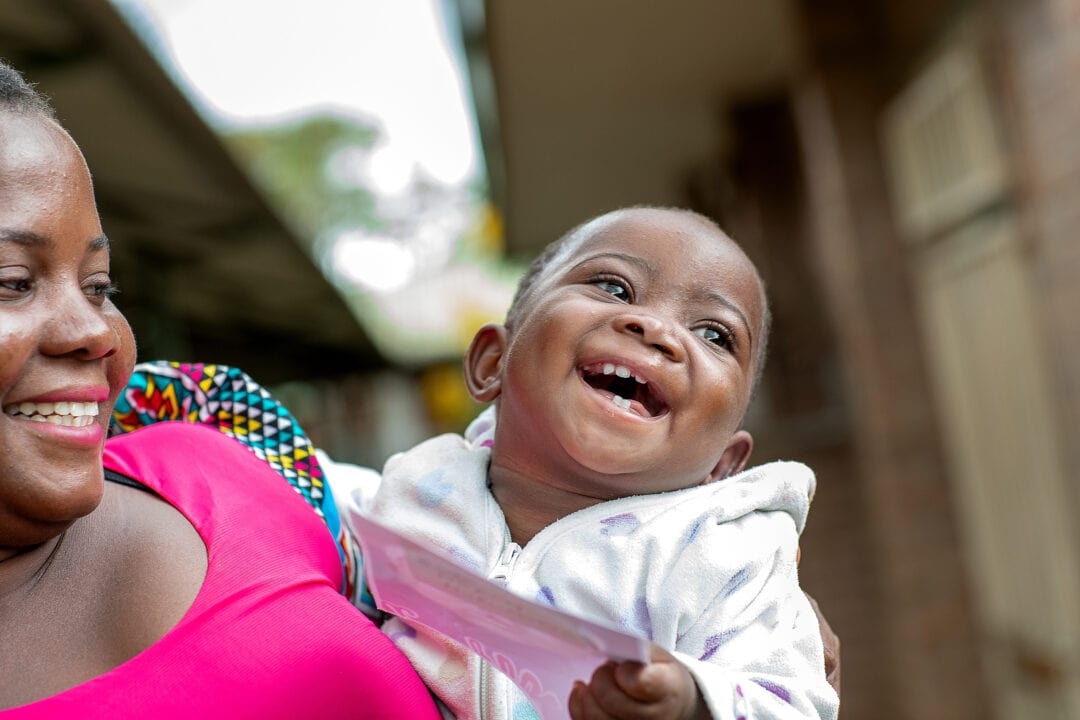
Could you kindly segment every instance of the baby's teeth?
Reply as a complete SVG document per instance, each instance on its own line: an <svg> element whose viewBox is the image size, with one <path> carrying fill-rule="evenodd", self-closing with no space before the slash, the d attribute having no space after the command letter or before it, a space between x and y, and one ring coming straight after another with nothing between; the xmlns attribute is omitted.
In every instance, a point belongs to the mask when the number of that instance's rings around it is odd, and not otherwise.
<svg viewBox="0 0 1080 720"><path fill-rule="evenodd" d="M646 384L647 382L646 380L640 377L635 374L634 379L640 384Z"/></svg>
<svg viewBox="0 0 1080 720"><path fill-rule="evenodd" d="M629 369L623 366L615 366L615 373L618 377L623 378L629 378L631 374Z"/></svg>
<svg viewBox="0 0 1080 720"><path fill-rule="evenodd" d="M623 398L617 395L613 395L612 402L617 406L625 410L629 410L631 403L630 399Z"/></svg>
<svg viewBox="0 0 1080 720"><path fill-rule="evenodd" d="M612 375L615 371L615 366L610 363L605 363L603 367L603 375Z"/></svg>

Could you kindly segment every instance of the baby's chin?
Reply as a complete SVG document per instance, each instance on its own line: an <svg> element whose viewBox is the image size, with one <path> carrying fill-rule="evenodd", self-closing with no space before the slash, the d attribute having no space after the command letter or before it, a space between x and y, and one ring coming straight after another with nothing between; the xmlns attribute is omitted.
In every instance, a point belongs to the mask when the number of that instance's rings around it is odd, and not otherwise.
<svg viewBox="0 0 1080 720"><path fill-rule="evenodd" d="M581 491L592 496L605 500L634 495L649 494L677 489L671 484L680 482L669 476L662 468L626 453L620 453L609 447L600 448L576 447L568 450L568 454L578 468L578 478L576 483ZM684 487L701 483L687 481Z"/></svg>

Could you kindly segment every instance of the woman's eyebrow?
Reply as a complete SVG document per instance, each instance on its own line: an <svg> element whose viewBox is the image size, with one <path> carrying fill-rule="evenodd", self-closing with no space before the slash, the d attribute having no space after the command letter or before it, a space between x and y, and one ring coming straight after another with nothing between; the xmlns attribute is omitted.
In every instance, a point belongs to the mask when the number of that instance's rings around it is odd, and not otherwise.
<svg viewBox="0 0 1080 720"><path fill-rule="evenodd" d="M27 247L38 246L48 246L52 244L51 239L43 235L32 231L8 228L0 228L0 241L7 242Z"/></svg>
<svg viewBox="0 0 1080 720"><path fill-rule="evenodd" d="M26 247L49 247L54 243L49 237L33 231L8 228L0 228L0 242L9 242ZM87 247L92 251L107 251L111 248L109 239L103 234L90 240Z"/></svg>

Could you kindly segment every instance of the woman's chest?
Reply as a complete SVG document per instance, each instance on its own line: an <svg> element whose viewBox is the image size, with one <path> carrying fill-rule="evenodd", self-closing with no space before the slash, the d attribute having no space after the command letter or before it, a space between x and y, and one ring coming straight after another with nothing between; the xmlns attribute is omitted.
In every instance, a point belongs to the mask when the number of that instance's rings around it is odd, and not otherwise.
<svg viewBox="0 0 1080 720"><path fill-rule="evenodd" d="M206 575L206 550L199 535L181 514L152 495L124 488L117 498L111 488L97 511L74 524L66 533L55 554L41 572L0 604L0 707L11 707L53 695L109 672L162 638L182 619L198 593Z"/></svg>

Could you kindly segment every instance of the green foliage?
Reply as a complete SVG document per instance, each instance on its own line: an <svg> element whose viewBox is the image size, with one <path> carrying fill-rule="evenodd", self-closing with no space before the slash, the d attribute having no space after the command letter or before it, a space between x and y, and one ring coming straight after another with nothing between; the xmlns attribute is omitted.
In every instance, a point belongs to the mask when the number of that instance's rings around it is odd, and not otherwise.
<svg viewBox="0 0 1080 720"><path fill-rule="evenodd" d="M353 119L330 115L308 117L285 125L236 131L225 136L225 141L287 223L310 244L337 227L378 229L381 225L375 209L375 199L370 191L357 182L340 182L331 170L336 157L344 151L352 156L364 156L378 138L378 130Z"/></svg>

